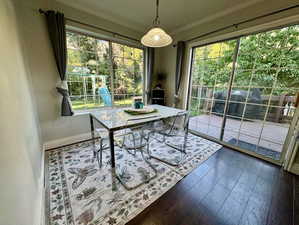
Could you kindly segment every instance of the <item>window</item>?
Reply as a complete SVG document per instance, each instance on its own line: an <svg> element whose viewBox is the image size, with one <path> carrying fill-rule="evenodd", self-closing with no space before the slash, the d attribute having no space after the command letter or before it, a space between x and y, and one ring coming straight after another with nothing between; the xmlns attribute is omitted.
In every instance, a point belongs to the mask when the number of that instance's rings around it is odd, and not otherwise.
<svg viewBox="0 0 299 225"><path fill-rule="evenodd" d="M67 31L67 41L68 61L67 65L68 85L72 105L74 110L83 110L107 106L126 106L132 104L132 96L143 96L143 87L144 67L143 50L138 48L128 46L110 41L104 40L70 31Z"/></svg>
<svg viewBox="0 0 299 225"><path fill-rule="evenodd" d="M297 25L246 36L237 39L215 43L193 49L192 69L191 73L190 108L192 116L190 124L190 129L258 154L275 160L279 160L288 131L295 112L295 104L299 91L299 26Z"/></svg>

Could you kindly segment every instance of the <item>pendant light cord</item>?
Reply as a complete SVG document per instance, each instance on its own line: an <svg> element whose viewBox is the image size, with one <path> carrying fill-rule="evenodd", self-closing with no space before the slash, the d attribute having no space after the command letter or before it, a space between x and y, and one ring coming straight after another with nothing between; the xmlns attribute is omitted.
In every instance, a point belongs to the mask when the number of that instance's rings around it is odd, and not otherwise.
<svg viewBox="0 0 299 225"><path fill-rule="evenodd" d="M156 0L156 16L153 23L155 24L153 25L159 25L160 24L159 15L159 0Z"/></svg>

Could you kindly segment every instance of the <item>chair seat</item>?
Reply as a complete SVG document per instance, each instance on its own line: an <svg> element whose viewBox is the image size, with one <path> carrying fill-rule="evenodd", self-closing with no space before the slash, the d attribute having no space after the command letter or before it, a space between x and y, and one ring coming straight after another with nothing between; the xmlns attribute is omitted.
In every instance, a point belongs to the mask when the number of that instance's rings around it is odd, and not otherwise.
<svg viewBox="0 0 299 225"><path fill-rule="evenodd" d="M97 137L103 138L107 138L109 137L109 133L108 133L107 129L103 128L96 128L95 131L95 135L96 133ZM114 132L114 136L119 136L123 134L124 132L125 131L122 130Z"/></svg>
<svg viewBox="0 0 299 225"><path fill-rule="evenodd" d="M103 138L108 138L108 134L107 129L103 128L97 128L96 130L95 128L95 133L98 137Z"/></svg>
<svg viewBox="0 0 299 225"><path fill-rule="evenodd" d="M160 124L158 126L154 126L152 129L152 131L153 131L160 134L168 136L175 136L180 134L178 133L182 133L182 131L176 128L175 128L168 124Z"/></svg>

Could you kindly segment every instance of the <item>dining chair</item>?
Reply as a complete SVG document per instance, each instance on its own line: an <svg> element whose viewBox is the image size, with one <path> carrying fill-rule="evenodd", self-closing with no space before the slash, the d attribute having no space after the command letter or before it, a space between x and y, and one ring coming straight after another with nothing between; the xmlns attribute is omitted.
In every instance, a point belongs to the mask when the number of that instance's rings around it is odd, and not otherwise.
<svg viewBox="0 0 299 225"><path fill-rule="evenodd" d="M95 129L95 135L99 140L99 148L93 148L93 154L94 158L96 158L100 169L102 166L102 154L103 150L107 149L109 148L109 144L103 142L108 142L108 133L106 129L104 128L99 128Z"/></svg>
<svg viewBox="0 0 299 225"><path fill-rule="evenodd" d="M148 154L150 158L154 158L172 166L176 166L180 165L186 154L187 141L188 137L189 114L189 112L178 112L177 115L171 118L162 120L157 122L151 127L151 131L150 136L156 140L161 143L165 143L168 146L181 152L181 156L179 162L177 163L172 163L168 161L157 156L152 155L150 150L148 147ZM178 144L174 143L175 137L183 137L184 139L183 143L182 144ZM162 135L162 139L160 138Z"/></svg>
<svg viewBox="0 0 299 225"><path fill-rule="evenodd" d="M118 136L116 139L116 142L120 148L124 149L129 153L133 155L133 157L136 157L138 152L141 154L141 157L146 164L153 170L154 174L154 175L150 177L136 185L132 187L129 187L126 183L121 177L117 175L118 179L121 183L127 190L131 190L136 188L148 182L156 177L158 173L156 168L154 166L145 155L144 151L148 152L150 136L152 131L148 128L152 126L150 122L148 124L137 126L129 129L125 129L123 134ZM129 119L127 122L130 123Z"/></svg>
<svg viewBox="0 0 299 225"><path fill-rule="evenodd" d="M144 154L145 148L148 153L150 130L147 128L153 126L148 124L143 125L123 130L114 136L115 144L119 147L135 157L139 151L143 160L153 171L154 175L140 183L130 188L126 183L120 176L116 174L117 178L120 182L127 190L131 190L136 188L144 184L157 177L157 170L147 158ZM107 132L104 128L100 128L96 129L96 133L99 140L99 148L94 150L94 157L96 157L100 168L102 167L102 154L103 150L108 149L110 147L108 143L104 143L109 141ZM126 123L130 123L129 119Z"/></svg>

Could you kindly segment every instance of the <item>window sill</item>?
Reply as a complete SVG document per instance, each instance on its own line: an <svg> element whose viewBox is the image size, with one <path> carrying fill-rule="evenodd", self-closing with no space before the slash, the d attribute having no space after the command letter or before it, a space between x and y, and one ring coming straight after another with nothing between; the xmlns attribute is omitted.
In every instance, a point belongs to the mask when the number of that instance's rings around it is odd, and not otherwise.
<svg viewBox="0 0 299 225"><path fill-rule="evenodd" d="M130 107L131 106L126 105L128 106L123 105L125 106L121 106L107 107L103 107L91 109L75 110L74 111L74 115L72 116L75 116L88 115L89 113L98 111L110 109Z"/></svg>
<svg viewBox="0 0 299 225"><path fill-rule="evenodd" d="M74 110L74 115L72 116L76 116L87 115L92 112L101 111L99 110L107 109L106 107L104 108L103 106L102 108L88 109L78 110Z"/></svg>

